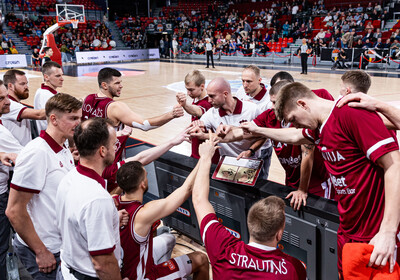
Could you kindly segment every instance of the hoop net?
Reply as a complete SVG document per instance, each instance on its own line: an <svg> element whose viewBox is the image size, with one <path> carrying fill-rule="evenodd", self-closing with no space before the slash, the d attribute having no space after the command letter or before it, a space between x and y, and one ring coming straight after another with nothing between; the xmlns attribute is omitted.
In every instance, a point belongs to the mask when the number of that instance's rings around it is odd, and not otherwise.
<svg viewBox="0 0 400 280"><path fill-rule="evenodd" d="M78 27L79 20L77 19L71 19L70 21L74 29L77 29Z"/></svg>

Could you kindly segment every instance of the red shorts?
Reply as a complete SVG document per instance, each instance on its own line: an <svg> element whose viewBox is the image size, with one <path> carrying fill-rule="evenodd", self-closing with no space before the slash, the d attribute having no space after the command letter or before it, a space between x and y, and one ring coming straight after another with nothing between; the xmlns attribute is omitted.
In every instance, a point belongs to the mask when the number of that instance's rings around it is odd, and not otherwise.
<svg viewBox="0 0 400 280"><path fill-rule="evenodd" d="M149 276L151 275L145 275L151 279L161 279L170 280L181 279L191 274L192 270L192 266L191 261L187 255L183 255L176 258L171 259L163 263L156 265L154 269L151 273L155 278Z"/></svg>
<svg viewBox="0 0 400 280"><path fill-rule="evenodd" d="M343 234L340 230L337 233L337 253L338 261L337 263L338 267L338 271L341 277L341 279L343 279L342 262L342 253L343 247L345 243L369 243L369 241L361 241L352 239L345 236ZM394 253L398 256L396 256L396 262L400 264L400 250L398 249L396 250L398 251ZM397 236L397 241L396 239L397 249L400 245L400 239L398 235Z"/></svg>

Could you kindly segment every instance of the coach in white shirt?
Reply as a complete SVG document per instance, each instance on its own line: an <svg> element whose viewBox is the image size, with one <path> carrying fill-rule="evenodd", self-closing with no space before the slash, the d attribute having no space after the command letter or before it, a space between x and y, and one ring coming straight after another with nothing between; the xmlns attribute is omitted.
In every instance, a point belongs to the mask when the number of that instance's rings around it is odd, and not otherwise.
<svg viewBox="0 0 400 280"><path fill-rule="evenodd" d="M58 63L51 61L45 63L42 67L42 71L44 82L39 89L37 89L34 99L34 109L41 109L45 108L46 102L53 96L57 94L57 88L63 87L63 71L61 67ZM47 128L47 124L46 120L42 121L37 120L36 122L39 133Z"/></svg>
<svg viewBox="0 0 400 280"><path fill-rule="evenodd" d="M21 104L21 100L26 100L29 96L29 92L28 81L25 72L15 69L7 71L3 77L5 86L6 86L10 100L10 111L7 113L2 115L1 119L4 125L20 143L20 145L24 146L32 140L31 121L29 120L46 120L45 109L36 110Z"/></svg>
<svg viewBox="0 0 400 280"><path fill-rule="evenodd" d="M208 98L213 107L203 114L200 120L202 123L190 131L191 136L201 139L208 139L209 135L204 129L209 130L216 131L221 124L226 125L238 126L243 122L247 120L251 120L258 116L262 112L256 104L246 101L242 101L232 96L229 82L223 78L219 77L210 82L207 88ZM221 156L225 155L237 157L241 152L249 149L254 140L246 140L228 143L219 143Z"/></svg>
<svg viewBox="0 0 400 280"><path fill-rule="evenodd" d="M74 161L70 150L63 145L67 138L73 137L74 129L80 122L82 111L82 102L67 94L57 94L48 100L46 107L48 126L46 130L41 132L40 136L29 142L19 154L14 171L6 214L17 233L17 237L13 243L15 251L22 262L34 279L56 279L58 266L60 262L59 255L61 244L61 237L55 222L56 218L55 209L55 198L59 182L74 166Z"/></svg>
<svg viewBox="0 0 400 280"><path fill-rule="evenodd" d="M8 190L9 170L10 167L0 163L0 279L6 279L6 254L9 247L10 224L5 214L5 211L7 204L9 194ZM19 143L7 129L2 125L0 120L0 152L14 153L18 154L23 147ZM10 101L7 95L7 90L0 79L0 116L5 113L8 113L10 109Z"/></svg>
<svg viewBox="0 0 400 280"><path fill-rule="evenodd" d="M110 279L117 280L121 278L118 262L121 258L118 213L112 198L107 191L105 181L101 176L105 167L113 163L115 156L115 145L117 141L116 133L111 123L102 118L92 118L85 121L75 129L74 140L80 155L80 162L76 168L72 170L61 180L56 197L56 205L57 225L62 237L61 256L62 262L61 266L62 274L65 280L86 279Z"/></svg>

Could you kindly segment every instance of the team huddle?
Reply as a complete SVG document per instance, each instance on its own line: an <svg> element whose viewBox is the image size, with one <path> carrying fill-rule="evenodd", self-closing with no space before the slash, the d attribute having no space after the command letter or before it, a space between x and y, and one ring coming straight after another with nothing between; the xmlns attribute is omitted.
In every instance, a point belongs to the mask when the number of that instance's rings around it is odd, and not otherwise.
<svg viewBox="0 0 400 280"><path fill-rule="evenodd" d="M250 239L248 245L231 235L219 221L209 200L210 171L212 163L217 163L221 156L263 159L262 178L267 180L273 149L285 171L286 185L294 189L287 197L293 209L298 210L307 203L308 193L337 201L340 220L338 235L338 272L342 278L342 250L345 243L367 243L375 245L368 265L375 267L388 266L392 272L396 263L400 216L400 156L396 133L400 126L400 110L366 95L372 82L368 74L359 70L343 73L339 99L335 100L329 92L323 89L312 90L297 81L287 72L278 72L271 79L270 88L262 83L260 69L252 64L244 68L242 74L243 87L233 95L229 82L219 76L206 85L205 77L196 69L185 76L186 93L176 93L177 105L169 112L147 119L132 111L125 103L113 99L122 95L122 75L118 70L106 67L98 72L99 93L89 95L82 101L70 95L56 91L63 85L62 67L54 62L46 62L42 68L44 82L34 96L34 109L20 103L29 96L28 79L23 71L9 69L0 83L0 225L0 278L6 277L5 257L9 244L11 225L16 233L12 246L22 263L34 279L183 279L193 273L193 279L209 279L211 265L213 279L306 279L306 269L302 262L284 253L277 247L283 235L285 224L285 204L282 198L271 196L260 200L250 208L247 218ZM148 189L147 171L144 167L184 140L192 143L192 157L198 159L197 164L181 186L165 198L143 203L143 197ZM198 251L171 259L176 238L168 232L155 236L161 219L173 213L191 196L207 255ZM192 116L191 124L175 137L126 159L125 145L133 128L148 131L183 116L185 112Z"/></svg>

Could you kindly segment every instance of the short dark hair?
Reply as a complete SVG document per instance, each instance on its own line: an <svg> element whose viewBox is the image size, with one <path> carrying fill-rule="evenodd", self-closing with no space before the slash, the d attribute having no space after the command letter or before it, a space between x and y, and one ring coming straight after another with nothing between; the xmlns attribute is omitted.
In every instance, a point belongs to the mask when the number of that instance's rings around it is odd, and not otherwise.
<svg viewBox="0 0 400 280"><path fill-rule="evenodd" d="M286 85L291 83L290 81L286 80L281 80L277 82L271 87L271 88L269 92L270 96L276 96L281 88L282 88Z"/></svg>
<svg viewBox="0 0 400 280"><path fill-rule="evenodd" d="M126 163L120 167L117 173L116 177L118 186L126 193L131 193L135 192L138 188L140 184L145 178L145 171L143 165L138 161L132 161Z"/></svg>
<svg viewBox="0 0 400 280"><path fill-rule="evenodd" d="M351 85L353 93L360 92L367 93L371 85L371 80L370 76L367 72L360 70L351 70L349 71L348 71L342 75L341 79L343 83L347 83Z"/></svg>
<svg viewBox="0 0 400 280"><path fill-rule="evenodd" d="M109 142L110 133L109 132L109 128L112 125L108 119L100 118L97 117L88 119L79 124L75 129L74 134L74 141L77 148L81 157L89 157L94 155L98 149L102 146L107 146Z"/></svg>
<svg viewBox="0 0 400 280"><path fill-rule="evenodd" d="M53 48L50 47L44 47L43 49L43 53L45 53L51 49Z"/></svg>
<svg viewBox="0 0 400 280"><path fill-rule="evenodd" d="M61 69L61 65L56 62L52 61L49 61L45 63L44 64L42 67L42 73L43 75L46 74L48 75L51 74L51 69L53 68L57 68Z"/></svg>
<svg viewBox="0 0 400 280"><path fill-rule="evenodd" d="M290 82L294 82L294 80L293 76L289 73L285 71L279 71L273 76L270 82L270 86L272 87L276 82L282 80L286 80Z"/></svg>
<svg viewBox="0 0 400 280"><path fill-rule="evenodd" d="M16 80L16 75L20 75L21 76L25 75L25 72L15 69L11 69L13 70L9 70L4 74L3 79L5 87L8 89L8 83L15 84Z"/></svg>
<svg viewBox="0 0 400 280"><path fill-rule="evenodd" d="M250 208L247 219L248 228L250 236L258 243L272 241L274 237L279 230L284 228L285 222L285 205L284 201L280 198L276 196L269 196L258 201Z"/></svg>
<svg viewBox="0 0 400 280"><path fill-rule="evenodd" d="M57 111L55 112L69 113L75 111L76 111L82 108L82 101L81 101L74 97L68 94L64 93L58 93L50 98L46 103L45 108L46 115L48 118L52 112Z"/></svg>
<svg viewBox="0 0 400 280"><path fill-rule="evenodd" d="M106 68L101 69L98 74L98 81L99 87L101 87L101 83L104 82L108 84L113 78L114 77L120 77L122 76L121 72L113 68L108 67L104 67Z"/></svg>

